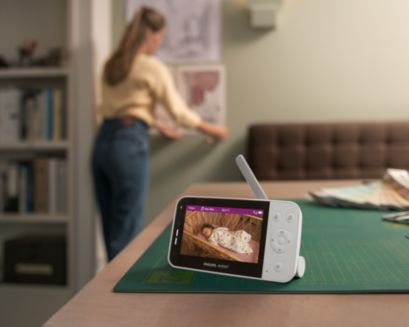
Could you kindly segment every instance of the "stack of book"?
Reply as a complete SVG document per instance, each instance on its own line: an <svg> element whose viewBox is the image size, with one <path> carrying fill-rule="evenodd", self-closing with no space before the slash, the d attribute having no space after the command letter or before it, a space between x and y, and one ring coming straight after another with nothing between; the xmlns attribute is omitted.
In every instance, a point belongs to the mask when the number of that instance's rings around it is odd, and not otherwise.
<svg viewBox="0 0 409 327"><path fill-rule="evenodd" d="M311 191L310 194L315 201L321 204L332 206L341 207L373 208L378 209L405 209L409 208L409 174L407 170L393 169L387 169L382 180L380 181L366 182L352 186L337 188L324 188L317 191Z"/></svg>
<svg viewBox="0 0 409 327"><path fill-rule="evenodd" d="M29 89L5 88L0 90L0 143L7 144L20 141L60 141L66 139L66 109L63 89L59 88Z"/></svg>
<svg viewBox="0 0 409 327"><path fill-rule="evenodd" d="M29 161L9 161L0 164L0 212L13 213L66 213L68 200L67 169L67 160L59 158L40 158Z"/></svg>

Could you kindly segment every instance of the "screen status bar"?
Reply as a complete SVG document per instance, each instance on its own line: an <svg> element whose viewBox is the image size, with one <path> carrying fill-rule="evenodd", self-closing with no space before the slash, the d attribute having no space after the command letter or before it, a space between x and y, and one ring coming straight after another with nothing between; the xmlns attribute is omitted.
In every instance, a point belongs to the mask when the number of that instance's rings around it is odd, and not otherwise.
<svg viewBox="0 0 409 327"><path fill-rule="evenodd" d="M254 216L262 218L264 213L264 210L260 209L248 208L237 208L223 207L209 206L187 205L186 208L187 211L197 211L201 212L218 213L237 214Z"/></svg>

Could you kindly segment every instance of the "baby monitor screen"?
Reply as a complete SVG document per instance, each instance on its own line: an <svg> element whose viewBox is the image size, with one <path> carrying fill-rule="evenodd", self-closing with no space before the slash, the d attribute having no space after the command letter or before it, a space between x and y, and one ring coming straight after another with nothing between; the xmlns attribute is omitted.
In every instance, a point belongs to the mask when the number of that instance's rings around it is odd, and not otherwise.
<svg viewBox="0 0 409 327"><path fill-rule="evenodd" d="M186 207L181 249L181 255L211 258L225 260L252 263L257 263L260 247L260 242L264 210L260 209L208 206L192 205L187 205Z"/></svg>
<svg viewBox="0 0 409 327"><path fill-rule="evenodd" d="M268 201L204 198L183 198L178 204L169 259L174 266L236 274L260 277L263 263L269 205Z"/></svg>

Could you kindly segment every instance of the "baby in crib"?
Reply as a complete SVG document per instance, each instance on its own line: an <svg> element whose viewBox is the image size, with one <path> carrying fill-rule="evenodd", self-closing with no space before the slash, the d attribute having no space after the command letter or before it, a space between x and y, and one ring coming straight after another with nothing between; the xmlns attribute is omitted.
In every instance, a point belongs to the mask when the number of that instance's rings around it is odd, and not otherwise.
<svg viewBox="0 0 409 327"><path fill-rule="evenodd" d="M216 228L209 224L204 224L201 229L202 234L211 244L218 245L238 253L242 253L249 254L253 253L253 249L250 247L249 243L251 239L251 235L243 230L231 231L225 227L216 227Z"/></svg>

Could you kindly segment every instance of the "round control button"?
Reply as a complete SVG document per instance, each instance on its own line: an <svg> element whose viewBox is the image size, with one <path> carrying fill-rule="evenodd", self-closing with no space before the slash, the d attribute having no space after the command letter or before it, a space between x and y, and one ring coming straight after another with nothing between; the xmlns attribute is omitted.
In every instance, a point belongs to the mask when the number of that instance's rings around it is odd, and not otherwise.
<svg viewBox="0 0 409 327"><path fill-rule="evenodd" d="M282 246L278 245L275 245L275 251L279 253L283 253L284 250Z"/></svg>
<svg viewBox="0 0 409 327"><path fill-rule="evenodd" d="M273 237L274 238L278 241L278 240L280 237L285 238L288 244L292 242L292 237L290 233L287 230L281 229L277 231Z"/></svg>
<svg viewBox="0 0 409 327"><path fill-rule="evenodd" d="M277 239L277 243L281 245L287 244L287 239L285 237L281 236L280 235Z"/></svg>
<svg viewBox="0 0 409 327"><path fill-rule="evenodd" d="M273 268L276 272L280 272L281 271L283 266L282 262L277 262L273 264Z"/></svg>
<svg viewBox="0 0 409 327"><path fill-rule="evenodd" d="M279 254L285 253L292 242L292 236L287 230L281 229L277 231L276 231L270 241L271 246L274 251Z"/></svg>
<svg viewBox="0 0 409 327"><path fill-rule="evenodd" d="M276 241L272 239L270 243L271 246L274 251L279 254L285 253L287 248L287 245L281 245L277 243L279 242L276 242Z"/></svg>
<svg viewBox="0 0 409 327"><path fill-rule="evenodd" d="M288 223L293 223L295 220L295 215L293 214L288 214L286 219Z"/></svg>
<svg viewBox="0 0 409 327"><path fill-rule="evenodd" d="M272 217L273 221L276 222L280 221L281 215L278 213L274 213Z"/></svg>

